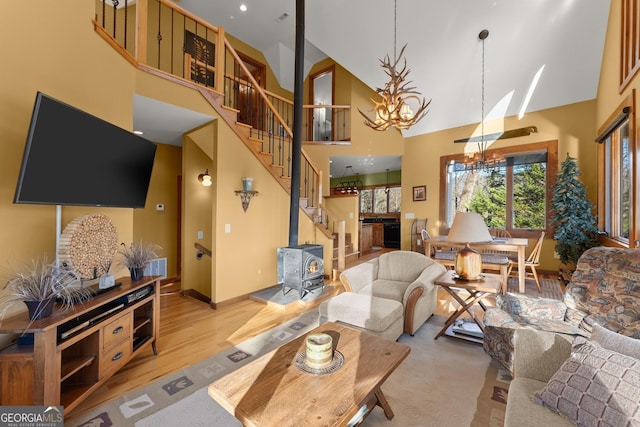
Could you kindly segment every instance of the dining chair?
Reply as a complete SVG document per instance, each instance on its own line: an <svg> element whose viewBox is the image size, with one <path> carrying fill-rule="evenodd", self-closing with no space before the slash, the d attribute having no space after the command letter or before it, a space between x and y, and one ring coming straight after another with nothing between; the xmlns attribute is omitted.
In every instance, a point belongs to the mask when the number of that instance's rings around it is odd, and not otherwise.
<svg viewBox="0 0 640 427"><path fill-rule="evenodd" d="M503 229L497 229L493 228L488 230L490 235L495 239L509 239L512 237L510 233ZM498 254L508 256L512 254L508 251L494 250L482 250L482 253Z"/></svg>
<svg viewBox="0 0 640 427"><path fill-rule="evenodd" d="M492 237L497 238L512 238L511 234L506 230L502 229L501 229L491 228L493 229L489 229L489 233Z"/></svg>
<svg viewBox="0 0 640 427"><path fill-rule="evenodd" d="M536 269L540 264L539 260L543 241L544 240L545 232L543 231L540 236L532 250L525 261L525 277L528 275L532 276L534 279L540 293L541 287ZM517 257L509 256L509 265L507 273L507 276L510 276L514 266L518 267L518 262ZM526 271L530 269L530 272Z"/></svg>
<svg viewBox="0 0 640 427"><path fill-rule="evenodd" d="M424 244L425 241L431 239L431 237L426 229L422 229L421 232L421 236L423 244L423 247L425 247ZM433 257L436 251L436 248L432 247L431 249L431 253L429 254L427 254L425 253L426 256Z"/></svg>

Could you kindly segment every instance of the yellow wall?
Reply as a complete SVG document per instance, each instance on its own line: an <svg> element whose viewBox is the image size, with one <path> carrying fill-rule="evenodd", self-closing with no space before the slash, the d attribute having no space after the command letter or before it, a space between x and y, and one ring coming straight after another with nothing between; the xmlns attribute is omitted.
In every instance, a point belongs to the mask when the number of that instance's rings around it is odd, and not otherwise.
<svg viewBox="0 0 640 427"><path fill-rule="evenodd" d="M214 232L216 236L215 250L216 274L214 280L214 301L219 302L276 284L276 248L287 245L288 228L289 196L243 143L239 143L238 139L226 123L219 123L217 145L217 167L214 182L218 189L217 199L216 220ZM253 189L259 192L258 196L253 198L246 212L243 211L240 198L234 191L242 189L242 177L254 177ZM230 228L230 232L224 231L227 224Z"/></svg>
<svg viewBox="0 0 640 427"><path fill-rule="evenodd" d="M218 120L189 133L183 140L183 204L182 211L183 225L182 230L183 250L182 288L192 290L204 296L212 298L212 270L215 266L214 262L217 258L217 254L214 250L214 206L219 187L219 182L216 178L215 148L216 132ZM207 169L213 178L213 185L209 187L203 187L197 177ZM212 257L204 256L201 260L196 259L196 243L201 245L213 251Z"/></svg>
<svg viewBox="0 0 640 427"><path fill-rule="evenodd" d="M141 242L154 243L162 247L162 257L167 257L167 277L176 277L178 269L178 242L177 238L178 226L178 214L180 207L178 197L178 188L179 182L178 178L182 173L182 147L164 144L158 144L151 179L147 196L145 208L141 209L134 209L133 220L133 242ZM160 211L155 208L159 204L164 205L164 210Z"/></svg>
<svg viewBox="0 0 640 427"><path fill-rule="evenodd" d="M407 138L402 167L402 249L410 250L410 232L412 220L405 217L411 212L417 218L428 219L427 228L431 236L439 235L439 221L440 157L464 152L466 145L471 145L467 149L476 150L475 143L467 144L453 143L453 140L475 135L477 125L449 129L434 133ZM597 180L596 167L597 145L594 141L595 131L595 101L587 101L551 109L528 113L520 120L515 117L509 117L499 123L494 122L485 124L485 133L491 133L501 129L510 129L528 126L536 126L539 131L528 136L498 141L489 148L498 148L554 140L558 140L558 155L560 164L566 157L567 153L577 159L579 168L583 174L580 179L589 188L588 195L595 205ZM541 270L557 271L560 262L553 258L555 243L550 236L544 243L541 258ZM412 186L427 185L427 201L412 202ZM428 115L424 120L430 120Z"/></svg>
<svg viewBox="0 0 640 427"><path fill-rule="evenodd" d="M5 64L0 72L0 132L3 138L0 147L0 223L3 245L0 245L0 283L4 283L16 263L24 263L45 253L52 261L55 257L55 206L15 205L12 202L36 92L41 91L60 100L126 129L132 128L132 97L134 85L134 69L93 32L91 22L95 15L94 3L64 0L55 4L44 2L19 2L11 5L11 11L0 16L0 56ZM131 241L133 234L133 209L123 209L62 207L62 227L75 218L86 213L100 212L108 215L118 230L120 240ZM25 31L24 22L38 22L38 31Z"/></svg>
<svg viewBox="0 0 640 427"><path fill-rule="evenodd" d="M596 126L601 127L612 114L624 98L628 96L632 90L640 88L640 80L637 75L624 90L621 94L619 91L620 50L621 42L621 0L611 0L610 10L605 42L605 47L604 51L597 95L597 107Z"/></svg>
<svg viewBox="0 0 640 427"><path fill-rule="evenodd" d="M41 205L17 205L12 202L36 93L40 91L125 129L132 130L135 70L94 32L91 22L95 14L94 3L63 0L59 2L19 2L11 5L0 17L0 55L4 65L0 70L0 130L3 139L0 145L0 237L3 243L0 247L0 285L34 259L44 255L51 261L55 260L56 224L56 207ZM119 241L130 242L134 240L134 210L121 208L62 207L60 219L62 229L75 218L91 213L101 213L108 216L117 229ZM38 31L25 31L25 22L38 22ZM16 304L6 315L25 311L24 304ZM118 269L117 259L112 272L118 276L129 274L125 269ZM10 336L1 336L0 347L9 342Z"/></svg>

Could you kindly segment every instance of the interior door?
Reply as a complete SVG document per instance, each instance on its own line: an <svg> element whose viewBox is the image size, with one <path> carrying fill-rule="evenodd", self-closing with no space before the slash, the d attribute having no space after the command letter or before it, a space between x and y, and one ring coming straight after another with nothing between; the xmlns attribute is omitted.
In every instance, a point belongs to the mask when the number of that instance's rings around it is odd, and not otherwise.
<svg viewBox="0 0 640 427"><path fill-rule="evenodd" d="M239 111L239 122L251 125L254 128L260 130L266 130L265 109L264 104L258 92L249 79L245 71L240 68L238 75L240 82L237 87L237 104ZM266 82L266 69L265 65L253 59L239 53L240 57L247 69L258 84L258 86L264 89Z"/></svg>

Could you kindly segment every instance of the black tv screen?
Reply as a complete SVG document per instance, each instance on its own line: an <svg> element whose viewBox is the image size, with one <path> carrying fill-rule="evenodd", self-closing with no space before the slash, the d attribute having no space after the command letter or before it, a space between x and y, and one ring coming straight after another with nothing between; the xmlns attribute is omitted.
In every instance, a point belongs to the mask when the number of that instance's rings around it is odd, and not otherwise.
<svg viewBox="0 0 640 427"><path fill-rule="evenodd" d="M33 110L14 200L14 203L95 206L141 208L145 205L156 149L155 144L141 137L87 113L38 92Z"/></svg>

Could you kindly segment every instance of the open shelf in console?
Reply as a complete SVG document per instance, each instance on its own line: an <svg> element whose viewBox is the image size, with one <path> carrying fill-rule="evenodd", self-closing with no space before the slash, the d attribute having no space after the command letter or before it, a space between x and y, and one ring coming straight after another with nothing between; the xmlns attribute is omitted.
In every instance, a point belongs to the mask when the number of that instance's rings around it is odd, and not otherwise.
<svg viewBox="0 0 640 427"><path fill-rule="evenodd" d="M0 327L0 334L17 334L33 338L0 350L0 387L11 393L0 393L0 405L32 405L37 402L64 406L66 414L75 408L137 354L151 347L157 355L156 345L159 329L159 277L147 277L135 282L125 276L120 287L101 294L65 310L56 307L49 318L30 321L25 312L4 319Z"/></svg>
<svg viewBox="0 0 640 427"><path fill-rule="evenodd" d="M99 380L99 365L96 360L99 353L100 338L99 331L97 331L63 349L60 357L61 361L60 396L61 405L66 406L91 389Z"/></svg>
<svg viewBox="0 0 640 427"><path fill-rule="evenodd" d="M153 318L154 314L153 300L150 300L134 309L133 339L132 343L134 352L138 349L153 336L154 332Z"/></svg>

